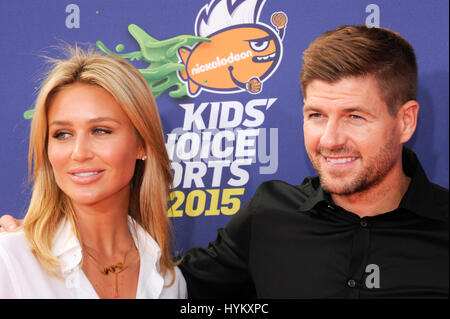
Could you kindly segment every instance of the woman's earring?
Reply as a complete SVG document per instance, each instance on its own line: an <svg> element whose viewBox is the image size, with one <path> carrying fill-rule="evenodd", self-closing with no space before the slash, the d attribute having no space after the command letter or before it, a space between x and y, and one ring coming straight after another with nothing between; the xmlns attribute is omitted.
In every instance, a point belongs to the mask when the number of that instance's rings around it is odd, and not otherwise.
<svg viewBox="0 0 450 319"><path fill-rule="evenodd" d="M145 161L147 159L147 155L143 155L145 156L142 156L141 160Z"/></svg>

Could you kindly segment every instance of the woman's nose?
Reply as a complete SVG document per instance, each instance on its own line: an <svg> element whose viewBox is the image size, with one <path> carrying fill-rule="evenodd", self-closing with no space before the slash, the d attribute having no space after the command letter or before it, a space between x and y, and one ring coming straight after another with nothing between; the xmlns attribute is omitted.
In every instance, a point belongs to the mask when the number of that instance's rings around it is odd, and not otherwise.
<svg viewBox="0 0 450 319"><path fill-rule="evenodd" d="M72 159L80 162L84 161L93 157L93 154L91 146L89 140L90 139L83 134L78 134L75 139L74 148L73 146L72 155Z"/></svg>

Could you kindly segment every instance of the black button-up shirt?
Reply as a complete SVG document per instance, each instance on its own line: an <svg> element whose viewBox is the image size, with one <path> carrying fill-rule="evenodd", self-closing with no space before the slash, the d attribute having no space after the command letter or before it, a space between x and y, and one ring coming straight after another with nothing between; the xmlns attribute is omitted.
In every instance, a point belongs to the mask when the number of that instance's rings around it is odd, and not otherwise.
<svg viewBox="0 0 450 319"><path fill-rule="evenodd" d="M404 172L413 179L397 210L375 216L362 218L335 205L328 194L324 192L317 177L305 179L301 185L295 186L279 181L272 181L261 184L254 195L229 222L224 229L219 229L217 239L206 248L194 247L187 252L180 266L187 281L189 298L255 297L264 298L425 298L448 297L449 281L449 262L448 229L449 195L448 190L429 182L415 154L404 148L403 157Z"/></svg>

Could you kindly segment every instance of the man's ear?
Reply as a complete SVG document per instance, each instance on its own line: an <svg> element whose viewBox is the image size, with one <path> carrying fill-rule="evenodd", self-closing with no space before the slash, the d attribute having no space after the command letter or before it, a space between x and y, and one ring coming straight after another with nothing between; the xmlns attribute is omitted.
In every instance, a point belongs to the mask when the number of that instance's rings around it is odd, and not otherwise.
<svg viewBox="0 0 450 319"><path fill-rule="evenodd" d="M415 131L417 126L419 106L418 102L414 100L410 100L402 105L398 111L397 116L399 123L401 138L401 143L406 143L412 136Z"/></svg>

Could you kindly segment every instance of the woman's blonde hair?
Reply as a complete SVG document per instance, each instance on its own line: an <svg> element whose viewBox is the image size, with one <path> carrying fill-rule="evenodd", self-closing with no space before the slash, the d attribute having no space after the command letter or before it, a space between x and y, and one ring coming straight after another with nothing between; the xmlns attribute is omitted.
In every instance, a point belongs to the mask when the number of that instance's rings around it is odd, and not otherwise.
<svg viewBox="0 0 450 319"><path fill-rule="evenodd" d="M121 58L103 55L93 49L83 49L78 46L68 47L68 59L49 59L53 66L42 86L36 100L30 135L28 164L29 172L33 185L31 200L24 222L24 231L34 253L44 268L54 275L58 275L58 260L52 253L52 240L58 227L65 218L76 226L75 214L69 198L57 186L47 152L48 134L47 117L49 104L53 96L64 87L79 82L99 86L111 94L122 108L132 123L147 157L145 161L137 160L134 175L131 182L131 192L129 206L129 215L155 239L161 249L160 270L163 275L170 271L174 280L174 263L171 253L171 228L167 213L168 198L172 182L172 174L169 158L166 150L164 136L157 107L152 93L142 74L129 62ZM80 238L75 228L76 235Z"/></svg>

